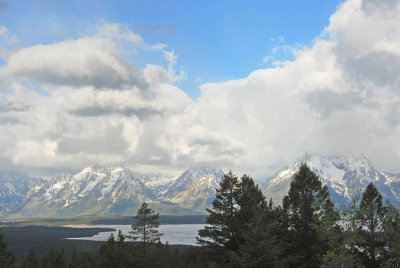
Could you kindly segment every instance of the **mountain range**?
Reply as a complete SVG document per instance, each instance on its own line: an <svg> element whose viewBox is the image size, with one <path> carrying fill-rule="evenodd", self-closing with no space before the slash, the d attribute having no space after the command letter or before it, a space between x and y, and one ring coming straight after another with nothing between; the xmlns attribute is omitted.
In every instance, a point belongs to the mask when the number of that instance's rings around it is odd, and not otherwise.
<svg viewBox="0 0 400 268"><path fill-rule="evenodd" d="M176 178L159 175L145 175L133 172L125 167L119 166L108 168L96 166L86 168L75 174L59 174L48 180L37 178L30 178L21 172L0 172L0 218L9 218L64 217L92 215L135 215L142 202L149 202L151 207L160 214L171 215L182 215L205 214L206 208L211 206L217 188L224 174L222 169L215 167L192 167ZM279 204L289 189L291 179L302 163L307 163L312 170L319 176L323 184L327 185L332 198L337 205L348 205L354 195L359 191L364 189L368 183L373 182L382 194L385 199L389 199L395 205L400 206L400 174L392 174L378 171L364 155L354 154L331 156L324 156L307 154L293 164L281 170L267 179L261 188L267 200L272 198L275 204Z"/></svg>
<svg viewBox="0 0 400 268"><path fill-rule="evenodd" d="M267 198L271 198L275 203L280 204L284 195L288 193L292 176L299 168L302 163L306 163L310 168L321 180L323 184L328 186L331 198L338 206L343 205L348 205L351 200L359 191L363 191L367 185L372 181L384 198L389 200L395 205L400 206L400 174L392 174L378 171L364 155L350 153L345 155L322 156L318 155L307 154L291 165L281 170L267 180L263 186L262 191Z"/></svg>
<svg viewBox="0 0 400 268"><path fill-rule="evenodd" d="M224 174L221 169L209 167L192 167L185 171L182 175L175 179L158 175L144 175L133 172L126 168L119 166L109 169L100 166L86 167L77 174L58 174L48 181L40 179L29 180L27 176L21 173L11 176L11 173L0 178L0 198L8 197L7 202L1 202L8 207L0 207L1 217L16 218L59 217L65 217L93 215L135 215L142 202L149 202L151 207L156 211L162 214L187 215L204 214L206 207L210 206L215 194L215 190ZM17 188L17 185L25 186Z"/></svg>

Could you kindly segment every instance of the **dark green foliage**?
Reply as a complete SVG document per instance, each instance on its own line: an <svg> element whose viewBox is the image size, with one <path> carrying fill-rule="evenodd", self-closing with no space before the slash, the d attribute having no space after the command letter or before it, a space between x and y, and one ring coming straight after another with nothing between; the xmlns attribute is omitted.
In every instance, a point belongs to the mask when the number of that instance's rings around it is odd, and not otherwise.
<svg viewBox="0 0 400 268"><path fill-rule="evenodd" d="M111 233L105 244L102 245L99 251L100 263L100 267L119 267L120 261L118 254L117 243L113 234L114 233Z"/></svg>
<svg viewBox="0 0 400 268"><path fill-rule="evenodd" d="M339 247L329 251L324 255L322 262L321 268L360 268L364 267L359 259L349 251L350 250L343 245Z"/></svg>
<svg viewBox="0 0 400 268"><path fill-rule="evenodd" d="M258 212L265 209L266 203L260 189L254 182L252 178L246 175L243 176L240 181L232 172L225 174L216 192L216 197L212 204L212 209L207 209L208 214L207 221L208 226L199 231L198 243L204 247L211 264L223 266L232 266L239 261L240 257L239 247L245 242L244 234L248 231L250 224L253 220Z"/></svg>
<svg viewBox="0 0 400 268"><path fill-rule="evenodd" d="M323 255L329 250L332 244L331 240L339 240L336 236L340 234L340 229L336 223L340 218L338 213L334 208L334 204L331 202L327 186L323 186L316 174L305 164L301 164L299 171L294 174L288 195L283 198L283 208L287 215L288 223L288 231L286 245L286 260L289 266L298 267L317 267L321 265Z"/></svg>
<svg viewBox="0 0 400 268"><path fill-rule="evenodd" d="M207 209L208 214L207 221L208 225L198 232L199 236L196 239L200 245L206 248L210 257L214 262L227 263L229 260L230 251L236 251L239 247L239 236L238 229L236 225L235 216L238 209L235 197L236 193L235 192L238 186L238 178L231 172L227 173L220 183L219 187L216 191L215 198L212 204L212 209Z"/></svg>
<svg viewBox="0 0 400 268"><path fill-rule="evenodd" d="M269 204L264 209L256 211L258 212L250 223L244 234L244 242L240 248L239 260L241 267L278 267L283 266L282 259L283 259L282 252L283 245L282 242L282 237L287 233L287 225L282 223L286 222L285 215L281 207L274 207L271 200Z"/></svg>
<svg viewBox="0 0 400 268"><path fill-rule="evenodd" d="M386 260L384 264L385 267L400 267L400 213L398 209L392 205L393 204L388 203L385 210L386 214L384 218L383 227L384 233L386 238L388 242L387 247L388 245L388 252L387 250Z"/></svg>
<svg viewBox="0 0 400 268"><path fill-rule="evenodd" d="M0 267L13 267L15 262L15 257L13 253L8 247L7 242L2 231L0 231Z"/></svg>
<svg viewBox="0 0 400 268"><path fill-rule="evenodd" d="M382 263L382 258L386 255L385 248L387 243L382 229L386 210L382 202L382 196L374 185L371 182L366 188L362 195L361 199L355 198L346 213L346 214L350 219L348 228L351 232L351 241L350 243L353 250L354 254L358 255L361 260L366 267L379 267Z"/></svg>
<svg viewBox="0 0 400 268"><path fill-rule="evenodd" d="M43 267L58 268L66 268L67 266L67 262L64 255L64 250L62 249L60 250L51 248L49 253L47 257L43 258L41 261Z"/></svg>
<svg viewBox="0 0 400 268"><path fill-rule="evenodd" d="M249 223L252 222L256 215L262 211L266 210L266 204L265 199L259 187L255 184L253 179L247 175L243 175L235 191L235 199L237 204L239 208L235 215L235 224L239 230L240 237L238 239L239 244L242 244L244 241L243 234L248 231L249 227Z"/></svg>
<svg viewBox="0 0 400 268"><path fill-rule="evenodd" d="M33 251L34 250L31 250L28 256L23 260L21 264L21 268L39 268L40 266L39 260L35 258Z"/></svg>
<svg viewBox="0 0 400 268"><path fill-rule="evenodd" d="M146 248L147 244L156 243L160 241L160 238L163 234L159 232L157 228L159 227L160 223L158 222L159 214L155 214L153 210L149 208L147 203L144 202L134 218L135 219L135 223L131 225L132 230L128 233L130 234L128 237L136 241L137 240L141 242L143 253L143 257L146 258Z"/></svg>

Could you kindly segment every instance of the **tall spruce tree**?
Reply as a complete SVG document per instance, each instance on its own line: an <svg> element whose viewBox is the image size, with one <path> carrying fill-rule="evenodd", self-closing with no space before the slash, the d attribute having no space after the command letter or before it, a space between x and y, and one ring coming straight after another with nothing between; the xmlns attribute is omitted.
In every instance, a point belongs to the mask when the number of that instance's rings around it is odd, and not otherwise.
<svg viewBox="0 0 400 268"><path fill-rule="evenodd" d="M273 205L272 200L270 200L269 204L262 209L258 209L244 234L244 242L240 247L239 262L241 267L284 267L285 265L280 261L283 259L282 252L282 237L287 231L285 216L281 207Z"/></svg>
<svg viewBox="0 0 400 268"><path fill-rule="evenodd" d="M323 186L317 175L304 163L303 163L293 177L290 186L289 194L283 198L283 208L287 216L288 228L286 238L286 261L288 266L293 267L317 267L321 265L323 256L330 248L330 241L336 234L341 233L337 223L340 219L339 214L334 208L333 203L330 198L327 186Z"/></svg>
<svg viewBox="0 0 400 268"><path fill-rule="evenodd" d="M199 231L198 243L209 250L208 253L216 257L215 262L222 266L232 265L237 262L240 254L239 248L244 242L244 236L259 210L264 210L266 207L266 203L261 191L250 176L244 174L240 180L231 172L223 176L224 177L216 191L216 197L213 203L212 209L208 209L209 216L207 218L208 226Z"/></svg>
<svg viewBox="0 0 400 268"><path fill-rule="evenodd" d="M239 234L235 218L238 208L236 200L235 201L236 190L238 186L238 178L230 171L229 173L225 174L219 185L219 187L216 191L215 198L212 203L212 209L207 209L208 214L207 221L207 225L202 229L198 231L197 243L205 248L213 261L222 265L227 264L229 260L230 251L237 251L239 244Z"/></svg>
<svg viewBox="0 0 400 268"><path fill-rule="evenodd" d="M131 230L132 229L127 237L141 242L143 253L144 259L146 256L146 248L148 244L160 242L160 238L163 234L159 232L157 228L158 228L160 224L158 220L159 216L159 213L155 214L154 210L148 207L148 203L144 202L141 207L138 211L136 216L134 217L135 221L131 226Z"/></svg>
<svg viewBox="0 0 400 268"><path fill-rule="evenodd" d="M239 208L237 211L235 217L237 227L238 226L240 234L239 243L242 244L243 242L243 235L248 229L250 225L249 224L255 218L256 214L266 209L267 205L264 197L259 187L255 183L251 177L247 175L243 175L240 180L236 189L235 190L235 199L237 204Z"/></svg>
<svg viewBox="0 0 400 268"><path fill-rule="evenodd" d="M383 234L383 226L385 214L385 208L382 202L382 196L372 182L366 186L366 188L362 195L361 199L357 198L354 198L352 203L346 213L349 217L349 229L352 233L352 238L351 243L354 254L358 255L366 267L378 267L382 264L382 259L385 254L385 249L387 245L386 240Z"/></svg>

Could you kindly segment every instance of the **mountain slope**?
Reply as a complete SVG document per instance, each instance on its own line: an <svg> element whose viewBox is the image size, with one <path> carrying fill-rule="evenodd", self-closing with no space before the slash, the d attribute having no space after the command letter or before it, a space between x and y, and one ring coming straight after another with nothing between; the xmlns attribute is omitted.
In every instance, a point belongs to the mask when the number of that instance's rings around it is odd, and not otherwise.
<svg viewBox="0 0 400 268"><path fill-rule="evenodd" d="M137 174L123 167L119 166L109 169L103 167L96 166L86 168L74 175L66 174L58 174L49 181L42 181L21 197L21 205L11 217L18 218L47 217L65 217L89 215L135 215L142 202L149 202L151 207L163 215L173 214L205 214L205 208L211 205L218 183L224 174L220 169L204 167L190 168L175 180L158 175L145 175Z"/></svg>
<svg viewBox="0 0 400 268"><path fill-rule="evenodd" d="M392 175L393 179L389 179L388 175L375 169L369 160L362 155L353 154L330 156L321 156L306 154L304 157L292 165L280 171L274 176L266 181L262 190L267 199L272 198L276 203L280 204L284 195L286 195L289 189L292 176L299 168L301 163L305 162L309 165L310 169L318 175L323 184L327 185L332 198L337 205L347 205L351 199L358 191L363 190L371 181L375 184L385 199L388 199L396 205L400 205L399 190L399 180L396 179L396 175Z"/></svg>
<svg viewBox="0 0 400 268"><path fill-rule="evenodd" d="M84 169L76 175L61 174L54 177L48 182L45 182L32 189L27 195L24 206L18 214L25 217L43 216L64 216L62 217L85 215L105 215L134 214L143 201L155 200L155 195L138 179L139 175L134 174L129 170L122 167L116 167L109 170L102 167L90 167Z"/></svg>
<svg viewBox="0 0 400 268"><path fill-rule="evenodd" d="M9 214L14 213L20 209L23 204L24 199L30 189L38 184L43 182L43 180L38 178L30 178L23 173L19 172L0 172L0 217L3 217Z"/></svg>
<svg viewBox="0 0 400 268"><path fill-rule="evenodd" d="M163 195L162 199L179 205L184 208L189 208L199 213L204 214L206 208L211 206L212 201L215 197L215 191L225 173L220 168L206 167L194 167L187 170L172 183L168 191Z"/></svg>

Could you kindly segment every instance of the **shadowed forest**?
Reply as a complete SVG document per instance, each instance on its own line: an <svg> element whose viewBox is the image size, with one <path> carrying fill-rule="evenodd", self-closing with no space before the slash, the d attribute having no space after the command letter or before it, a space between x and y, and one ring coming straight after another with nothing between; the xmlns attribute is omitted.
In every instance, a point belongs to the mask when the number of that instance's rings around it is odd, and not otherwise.
<svg viewBox="0 0 400 268"><path fill-rule="evenodd" d="M126 236L120 232L116 238L111 234L106 242L79 241L59 240L48 243L48 249L44 248L40 254L26 248L24 254L15 254L1 232L0 237L0 267L194 267L400 267L400 211L383 198L372 182L356 196L348 207L337 208L330 198L328 190L305 163L293 176L288 194L282 199L282 205L277 206L263 196L259 188L249 176L243 175L240 179L231 172L225 174L219 185L211 208L207 210L207 225L197 233L198 247L160 244L159 217L145 202L138 211L131 232Z"/></svg>

